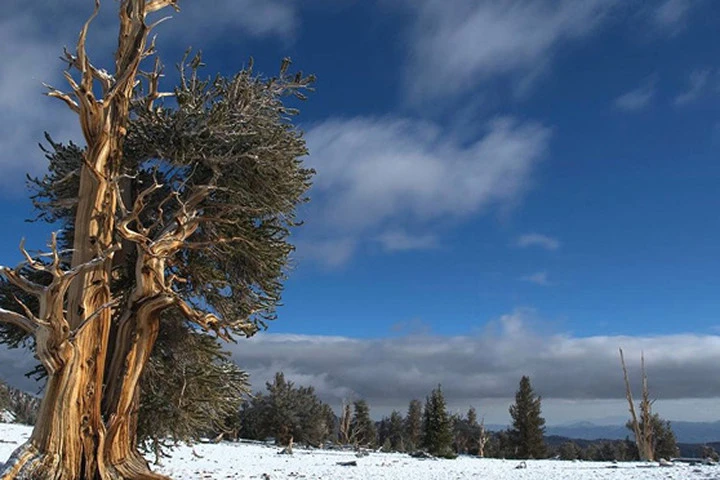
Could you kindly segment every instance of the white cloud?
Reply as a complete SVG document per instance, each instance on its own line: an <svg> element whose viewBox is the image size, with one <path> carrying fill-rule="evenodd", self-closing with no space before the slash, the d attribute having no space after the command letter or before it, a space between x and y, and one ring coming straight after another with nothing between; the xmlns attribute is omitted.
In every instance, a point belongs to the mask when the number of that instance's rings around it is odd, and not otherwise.
<svg viewBox="0 0 720 480"><path fill-rule="evenodd" d="M3 14L0 18L0 53L3 59L3 66L0 70L0 108L4 112L0 124L0 166L4 172L0 180L0 190L4 195L22 193L25 173L40 174L45 170L46 160L36 145L43 140L43 132L48 130L56 141L81 140L77 118L59 101L44 97L43 81L65 90L66 83L62 75L63 65L58 58L64 45L72 46L83 23L92 9L92 0L68 0L61 2L23 2L11 0L7 5L3 4ZM234 35L272 36L284 39L292 38L299 24L297 6L278 0L218 0L210 4L203 2L182 2L183 10L159 28L159 38L162 44L184 49L187 44L197 43L200 39L208 43ZM88 44L91 57L98 65L110 68L117 29L116 11L117 5L112 2L103 2L100 15L91 26ZM173 57L164 60L174 63Z"/></svg>
<svg viewBox="0 0 720 480"><path fill-rule="evenodd" d="M299 11L297 3L278 0L215 0L211 2L181 2L181 12L173 15L172 21L163 25L163 35L168 31L173 43L184 40L188 44L198 45L216 41L229 35L248 35L260 37L270 37L288 40L295 36L300 25Z"/></svg>
<svg viewBox="0 0 720 480"><path fill-rule="evenodd" d="M583 38L592 33L605 19L617 0L555 0L551 1L533 0L455 0L451 9L445 0L409 0L404 3L414 16L415 22L408 42L411 53L411 63L408 70L408 80L411 96L417 100L426 99L426 95L439 95L456 94L470 89L492 77L512 75L519 77L519 83L525 83L534 77L551 63L556 50L562 44Z"/></svg>
<svg viewBox="0 0 720 480"><path fill-rule="evenodd" d="M18 193L22 191L25 173L40 174L46 162L37 144L43 139L43 130L49 131L57 138L70 137L77 138L79 128L69 128L67 124L72 124L73 116L60 102L42 96L43 92L42 82L57 83L59 75L58 47L39 37L37 27L32 18L26 15L20 15L0 20L0 56L5 59L0 70L0 110L4 111L0 125L0 166L4 172L0 179L0 191L7 193Z"/></svg>
<svg viewBox="0 0 720 480"><path fill-rule="evenodd" d="M713 73L711 69L704 69L692 71L688 78L688 86L685 91L676 96L674 102L676 106L685 106L699 99L707 90L710 85L710 80Z"/></svg>
<svg viewBox="0 0 720 480"><path fill-rule="evenodd" d="M547 272L541 271L521 277L521 280L527 282L535 284L541 286L550 286L551 284L549 280Z"/></svg>
<svg viewBox="0 0 720 480"><path fill-rule="evenodd" d="M622 16L640 16L643 23L649 23L660 33L674 35L684 28L692 11L705 2L701 0L659 0L644 3L613 0L454 0L450 9L445 0L405 0L400 2L387 0L388 4L396 5L400 3L410 13L413 23L406 41L410 54L407 69L408 93L411 99L426 106L428 96L451 96L467 92L493 79L510 80L516 91L523 91L551 66L558 50L580 42ZM634 102L641 101L637 95Z"/></svg>
<svg viewBox="0 0 720 480"><path fill-rule="evenodd" d="M614 100L614 107L625 112L636 112L641 110L648 106L654 97L656 92L654 80L651 80L638 87L621 95Z"/></svg>
<svg viewBox="0 0 720 480"><path fill-rule="evenodd" d="M355 239L340 236L331 238L316 238L296 241L297 257L298 261L303 262L306 260L310 260L318 264L331 269L339 267L343 265L353 256L358 246Z"/></svg>
<svg viewBox="0 0 720 480"><path fill-rule="evenodd" d="M516 239L515 244L517 247L524 248L536 246L549 250L556 250L560 248L561 242L555 238L547 235L536 233L529 233L520 236Z"/></svg>
<svg viewBox="0 0 720 480"><path fill-rule="evenodd" d="M433 124L412 119L361 117L350 119L332 119L313 126L307 132L306 137L311 154L306 162L318 171L313 187L314 211L308 226L315 234L346 237L351 234L355 239L378 240L388 249L417 248L433 244L435 240L426 234L416 234L417 229L439 219L464 218L492 207L515 202L526 192L534 165L545 155L550 135L550 129L533 122L522 123L510 118L498 118L487 125L484 134L475 142L465 143Z"/></svg>
<svg viewBox="0 0 720 480"><path fill-rule="evenodd" d="M439 245L439 240L437 236L433 234L412 235L402 230L390 230L377 236L376 240L380 243L385 250L390 252L395 251L423 250L437 248Z"/></svg>

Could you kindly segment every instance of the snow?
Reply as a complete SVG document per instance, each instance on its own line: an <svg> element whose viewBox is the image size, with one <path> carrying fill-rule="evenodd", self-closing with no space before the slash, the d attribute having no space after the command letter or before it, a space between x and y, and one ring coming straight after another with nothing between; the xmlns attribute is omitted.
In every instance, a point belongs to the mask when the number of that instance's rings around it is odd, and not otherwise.
<svg viewBox="0 0 720 480"><path fill-rule="evenodd" d="M253 479L362 480L372 479L395 480L429 480L433 479L458 480L481 478L495 480L621 480L680 479L684 480L720 478L720 466L678 464L662 468L658 464L594 462L576 462L549 460L529 460L525 469L515 469L520 461L462 457L452 460L418 460L404 454L374 453L358 458L350 451L294 449L294 455L279 455L277 447L252 443L219 443L177 447L170 458L162 458L163 465L154 468L176 480L231 479ZM31 427L9 424L0 424L0 459L6 459L30 435ZM356 461L358 466L339 466L338 462Z"/></svg>

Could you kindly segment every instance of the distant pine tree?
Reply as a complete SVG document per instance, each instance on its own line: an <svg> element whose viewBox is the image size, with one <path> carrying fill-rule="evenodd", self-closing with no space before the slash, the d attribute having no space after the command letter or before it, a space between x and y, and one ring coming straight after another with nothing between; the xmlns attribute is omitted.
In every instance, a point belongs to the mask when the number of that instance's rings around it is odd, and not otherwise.
<svg viewBox="0 0 720 480"><path fill-rule="evenodd" d="M341 409L341 415L339 419L338 426L338 440L341 445L348 445L355 441L351 438L352 434L350 427L352 416L352 408L350 404L343 401Z"/></svg>
<svg viewBox="0 0 720 480"><path fill-rule="evenodd" d="M680 452L675 435L671 427L670 421L661 419L658 414L654 414L652 418L655 445L654 450L657 458L661 458L670 459L679 456Z"/></svg>
<svg viewBox="0 0 720 480"><path fill-rule="evenodd" d="M557 452L561 460L576 460L580 456L581 450L579 446L575 442L571 441L567 441L560 445Z"/></svg>
<svg viewBox="0 0 720 480"><path fill-rule="evenodd" d="M405 451L403 426L404 420L401 413L397 411L392 411L389 419L388 430L388 436L390 443L391 450L400 452Z"/></svg>
<svg viewBox="0 0 720 480"><path fill-rule="evenodd" d="M491 458L509 458L514 456L514 454L509 434L509 430L502 430L488 435L488 440L484 450L484 456Z"/></svg>
<svg viewBox="0 0 720 480"><path fill-rule="evenodd" d="M467 423L472 427L474 427L478 425L477 420L477 415L476 410L475 408L471 406L468 411L467 416Z"/></svg>
<svg viewBox="0 0 720 480"><path fill-rule="evenodd" d="M455 451L459 454L480 454L480 444L483 433L481 427L477 421L477 414L474 407L470 407L465 418L458 415L452 415L451 420L453 427L453 446Z"/></svg>
<svg viewBox="0 0 720 480"><path fill-rule="evenodd" d="M423 445L430 454L437 456L448 458L453 458L455 454L452 449L453 436L452 423L446 409L446 403L440 385L427 397L423 416L423 428L424 432L423 441Z"/></svg>
<svg viewBox="0 0 720 480"><path fill-rule="evenodd" d="M419 400L414 399L410 401L407 414L404 423L404 437L406 450L411 451L419 447L421 443L422 435L422 425L423 421L422 404Z"/></svg>
<svg viewBox="0 0 720 480"><path fill-rule="evenodd" d="M376 444L376 431L374 423L371 419L369 413L370 409L369 406L365 400L360 399L354 402L354 414L350 425L350 429L357 445L361 446L374 447Z"/></svg>
<svg viewBox="0 0 720 480"><path fill-rule="evenodd" d="M714 461L720 460L720 457L713 447L709 445L704 445L699 449L699 454L700 458L706 459L708 458Z"/></svg>
<svg viewBox="0 0 720 480"><path fill-rule="evenodd" d="M382 446L383 451L391 451L398 452L405 451L404 442L404 430L402 414L397 411L393 410L389 417L385 417L378 423L377 430L377 444Z"/></svg>
<svg viewBox="0 0 720 480"><path fill-rule="evenodd" d="M545 420L541 415L541 397L535 395L528 376L523 376L520 382L515 402L509 409L513 422L510 432L510 441L516 458L545 458L547 450L544 440Z"/></svg>
<svg viewBox="0 0 720 480"><path fill-rule="evenodd" d="M295 442L315 446L319 446L330 437L335 428L335 420L331 408L318 399L312 387L295 386L293 382L286 380L282 372L277 372L272 383L266 382L267 394L257 393L249 404L245 405L240 415L241 420L240 433L244 438L264 439L273 436L278 444L287 445L291 439Z"/></svg>

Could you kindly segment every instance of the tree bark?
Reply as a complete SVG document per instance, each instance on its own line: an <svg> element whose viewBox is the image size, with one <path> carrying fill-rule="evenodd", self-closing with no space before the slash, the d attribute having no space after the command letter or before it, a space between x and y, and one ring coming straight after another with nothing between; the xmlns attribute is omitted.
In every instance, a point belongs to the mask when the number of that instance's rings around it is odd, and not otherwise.
<svg viewBox="0 0 720 480"><path fill-rule="evenodd" d="M78 116L87 147L81 169L70 278L59 270L60 261L54 244L55 263L51 272L58 281L55 289L31 285L20 278L19 269L14 272L4 269L3 273L20 286L32 287L28 291L41 297L41 306L38 318L26 310L27 330L35 335L38 356L48 372L48 381L35 428L28 442L16 450L0 479L97 480L159 479L167 477L152 474L135 446L135 431L138 400L137 384L156 338L158 326L156 308L170 300L135 299L137 319L127 321L126 332L121 332L125 366L121 385L112 392L118 398L103 402L114 407L108 416L103 416L101 408L112 317L111 272L116 231L115 221L118 204L116 183L120 172L123 142L140 61L147 56L146 43L150 28L145 22L146 15L171 5L175 7L175 0L122 0L120 4L120 29L114 76L94 67L87 57L85 43L89 25L98 12L100 0L96 0L94 12L81 30L75 56L66 52L66 61L80 73L79 82L65 74L73 93L64 93L51 88L49 95L63 100ZM50 271L43 264L33 263L28 254L28 263L36 269ZM97 83L102 91L102 98L95 97ZM128 339L133 343L126 349Z"/></svg>
<svg viewBox="0 0 720 480"><path fill-rule="evenodd" d="M160 322L160 312L172 304L173 298L165 293L165 261L149 255L139 247L136 272L136 286L130 296L117 330L114 354L110 362L108 384L106 388L106 397L103 406L108 422L107 434L103 454L104 461L123 478L141 478L145 479L166 478L150 472L148 465L136 449L136 434L140 387L140 377L149 358L158 335Z"/></svg>

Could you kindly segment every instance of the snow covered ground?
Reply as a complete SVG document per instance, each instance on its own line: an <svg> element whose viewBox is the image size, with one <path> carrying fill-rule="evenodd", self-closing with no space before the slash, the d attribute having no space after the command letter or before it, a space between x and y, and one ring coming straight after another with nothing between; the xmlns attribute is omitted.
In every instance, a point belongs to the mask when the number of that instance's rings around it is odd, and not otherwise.
<svg viewBox="0 0 720 480"><path fill-rule="evenodd" d="M155 468L177 480L234 479L263 479L352 480L383 479L394 480L467 479L528 480L581 480L612 479L627 480L672 479L683 480L704 479L720 479L720 466L691 466L682 463L668 468L638 463L570 462L549 460L527 461L527 469L516 469L518 461L463 457L453 460L420 460L401 454L372 453L368 456L357 458L353 452L296 449L293 456L277 455L279 449L271 446L243 443L221 443L217 444L200 444L193 447L184 446L175 450L172 457L163 459L163 466ZM0 462L4 461L30 434L30 427L0 423ZM339 466L338 462L356 461L358 466Z"/></svg>

